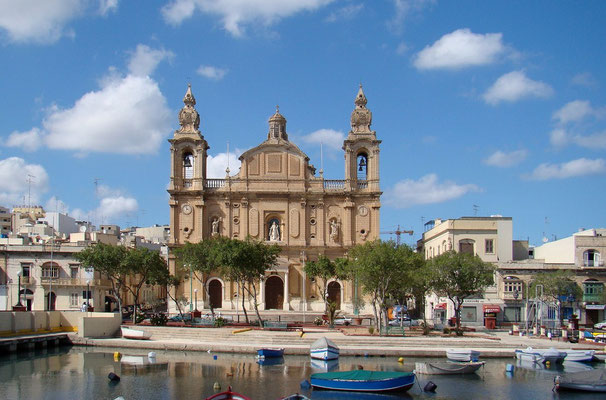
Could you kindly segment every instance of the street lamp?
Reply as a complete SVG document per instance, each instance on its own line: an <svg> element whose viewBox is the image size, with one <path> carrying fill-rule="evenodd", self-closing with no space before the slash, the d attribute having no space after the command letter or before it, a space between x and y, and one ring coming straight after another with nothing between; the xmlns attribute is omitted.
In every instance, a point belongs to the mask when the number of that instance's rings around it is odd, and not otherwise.
<svg viewBox="0 0 606 400"><path fill-rule="evenodd" d="M197 297L198 289L196 289L194 290L195 298L195 309L196 313L198 311L197 306Z"/></svg>
<svg viewBox="0 0 606 400"><path fill-rule="evenodd" d="M23 307L22 303L21 302L21 279L22 271L18 271L17 276L18 274L18 302L15 307Z"/></svg>
<svg viewBox="0 0 606 400"><path fill-rule="evenodd" d="M86 295L87 299L86 303L87 307L87 311L89 310L90 306L90 281L91 283L90 279L86 281L87 285L87 290Z"/></svg>

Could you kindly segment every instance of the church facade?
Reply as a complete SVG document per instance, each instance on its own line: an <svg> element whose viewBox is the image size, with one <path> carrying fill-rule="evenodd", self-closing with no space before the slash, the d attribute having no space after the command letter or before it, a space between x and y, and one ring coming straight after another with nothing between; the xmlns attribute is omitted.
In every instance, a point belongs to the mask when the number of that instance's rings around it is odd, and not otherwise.
<svg viewBox="0 0 606 400"><path fill-rule="evenodd" d="M308 311L324 311L320 290L322 286L305 275L303 268L306 261L316 259L322 254L332 259L344 256L352 246L379 238L380 195L379 162L380 142L371 128L372 114L366 107L367 99L360 85L351 117L351 129L343 143L345 175L343 180L326 180L321 170L317 173L308 156L288 138L285 118L278 110L270 117L268 131L263 142L240 155L241 166L238 174L220 179L207 179L207 155L209 144L200 131L200 117L195 108L196 100L189 86L183 100L184 106L179 113L180 127L170 140L171 162L169 191L171 249L189 242L195 243L217 235L241 239L249 236L257 240L279 245L282 250L276 267L266 271L266 276L260 287L259 306L261 310ZM235 283L216 275L205 278L204 282L187 280L179 286L177 295L184 295L198 309L208 308L211 304L220 310L235 310L239 294ZM328 296L345 313L352 312L358 291L353 282L335 280L328 283ZM169 256L169 270L174 273L177 260L170 251Z"/></svg>

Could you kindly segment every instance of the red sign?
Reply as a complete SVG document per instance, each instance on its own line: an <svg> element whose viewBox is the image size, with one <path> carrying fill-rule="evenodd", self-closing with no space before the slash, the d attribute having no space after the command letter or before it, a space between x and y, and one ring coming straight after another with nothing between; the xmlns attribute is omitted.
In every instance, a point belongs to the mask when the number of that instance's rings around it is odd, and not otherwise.
<svg viewBox="0 0 606 400"><path fill-rule="evenodd" d="M434 309L439 310L446 310L447 308L447 304L445 303L440 303L436 305Z"/></svg>
<svg viewBox="0 0 606 400"><path fill-rule="evenodd" d="M483 312L486 313L497 313L501 312L501 309L499 305L483 305Z"/></svg>

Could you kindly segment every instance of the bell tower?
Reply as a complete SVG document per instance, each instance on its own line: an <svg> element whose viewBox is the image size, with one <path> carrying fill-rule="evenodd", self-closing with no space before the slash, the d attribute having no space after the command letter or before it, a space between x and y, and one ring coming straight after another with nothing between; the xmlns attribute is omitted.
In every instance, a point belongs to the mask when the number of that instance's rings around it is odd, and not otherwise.
<svg viewBox="0 0 606 400"><path fill-rule="evenodd" d="M195 108L196 101L191 89L189 84L183 100L184 106L179 113L180 128L174 132L173 138L169 139L171 156L171 166L170 181L168 191L170 195L170 230L171 236L170 243L174 245L182 244L186 242L197 242L202 240L202 211L204 184L206 177L207 151L209 147L199 129L200 117Z"/></svg>
<svg viewBox="0 0 606 400"><path fill-rule="evenodd" d="M379 191L379 154L380 150L379 146L381 141L376 139L376 132L370 129L372 121L372 112L366 108L367 99L360 84L359 90L355 99L355 107L351 114L351 129L347 137L344 141L343 148L345 152L345 178L348 189L353 191L362 190Z"/></svg>

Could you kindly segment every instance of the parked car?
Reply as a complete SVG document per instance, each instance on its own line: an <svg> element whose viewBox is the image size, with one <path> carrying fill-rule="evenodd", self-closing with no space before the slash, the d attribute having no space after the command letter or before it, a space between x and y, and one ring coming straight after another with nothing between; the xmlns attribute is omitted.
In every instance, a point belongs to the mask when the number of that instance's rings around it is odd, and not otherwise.
<svg viewBox="0 0 606 400"><path fill-rule="evenodd" d="M334 319L334 324L337 325L342 325L347 326L351 324L352 322L352 318L350 318L343 316L338 316L338 317Z"/></svg>
<svg viewBox="0 0 606 400"><path fill-rule="evenodd" d="M176 322L182 322L191 321L192 319L191 314L187 313L184 313L182 317L180 314L178 314L170 318L169 317L169 321Z"/></svg>
<svg viewBox="0 0 606 400"><path fill-rule="evenodd" d="M396 318L389 321L388 324L391 326L416 326L420 325L418 320L413 320L407 315L406 315L402 318Z"/></svg>
<svg viewBox="0 0 606 400"><path fill-rule="evenodd" d="M598 323L594 325L594 328L597 329L606 329L606 320L603 321Z"/></svg>

